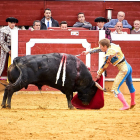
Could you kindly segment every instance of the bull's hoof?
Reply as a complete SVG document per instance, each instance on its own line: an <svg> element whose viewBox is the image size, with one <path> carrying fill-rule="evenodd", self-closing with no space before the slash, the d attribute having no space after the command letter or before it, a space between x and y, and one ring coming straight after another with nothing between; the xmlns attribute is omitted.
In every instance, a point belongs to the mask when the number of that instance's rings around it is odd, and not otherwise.
<svg viewBox="0 0 140 140"><path fill-rule="evenodd" d="M74 106L69 106L70 111L71 110L74 110L75 109Z"/></svg>
<svg viewBox="0 0 140 140"><path fill-rule="evenodd" d="M7 110L8 109L11 109L11 106L10 105L6 105Z"/></svg>
<svg viewBox="0 0 140 140"><path fill-rule="evenodd" d="M2 108L6 108L6 105L2 105L1 104Z"/></svg>

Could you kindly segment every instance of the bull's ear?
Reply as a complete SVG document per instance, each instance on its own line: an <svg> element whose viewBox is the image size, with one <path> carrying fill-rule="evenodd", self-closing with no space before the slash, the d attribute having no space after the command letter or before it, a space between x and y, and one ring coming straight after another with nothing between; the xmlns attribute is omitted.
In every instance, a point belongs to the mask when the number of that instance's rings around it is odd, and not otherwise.
<svg viewBox="0 0 140 140"><path fill-rule="evenodd" d="M100 90L104 91L104 89L96 82L95 81L95 86L99 88Z"/></svg>

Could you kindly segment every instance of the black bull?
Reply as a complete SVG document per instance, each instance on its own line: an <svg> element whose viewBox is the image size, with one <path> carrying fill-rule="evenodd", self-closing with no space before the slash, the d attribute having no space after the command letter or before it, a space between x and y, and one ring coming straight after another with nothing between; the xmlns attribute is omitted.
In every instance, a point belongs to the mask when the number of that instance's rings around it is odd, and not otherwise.
<svg viewBox="0 0 140 140"><path fill-rule="evenodd" d="M43 85L47 85L57 89L61 91L61 92L65 94L68 102L68 106L71 110L73 107L71 101L73 97L73 92L78 92L78 97L83 103L88 104L91 100L95 94L97 90L96 84L93 80L91 75L89 71L85 65L80 59L75 56L68 54L54 53L50 53L52 54L36 55L31 55L20 57L15 58L12 65L8 68L8 76L9 84L6 86L3 98L2 104L2 108L11 108L11 100L13 93L22 89L23 88L27 88L29 84L33 84L37 86L40 91ZM66 72L64 86L62 86L62 78L64 71L63 72L64 63L63 61L63 66L60 72L60 76L56 85L56 77L63 55L65 55L67 60L66 61ZM7 105L6 103L7 100Z"/></svg>

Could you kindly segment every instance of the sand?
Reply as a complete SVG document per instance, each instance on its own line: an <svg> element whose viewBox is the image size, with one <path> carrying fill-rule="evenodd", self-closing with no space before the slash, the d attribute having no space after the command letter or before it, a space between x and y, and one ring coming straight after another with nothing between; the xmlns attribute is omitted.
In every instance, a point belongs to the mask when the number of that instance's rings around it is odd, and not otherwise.
<svg viewBox="0 0 140 140"><path fill-rule="evenodd" d="M92 139L99 140L140 140L140 94L136 94L136 101L137 105L132 109L121 111L118 109L122 107L121 102L116 98L115 98L113 94L109 92L104 92L105 101L105 105L102 109L98 110L81 110L75 109L70 111L67 106L67 101L65 95L60 92L26 92L21 91L13 94L12 101L11 109L0 109L0 140L94 140ZM128 103L130 103L130 95L125 93L125 97ZM0 99L2 102L3 93L4 92L0 92Z"/></svg>

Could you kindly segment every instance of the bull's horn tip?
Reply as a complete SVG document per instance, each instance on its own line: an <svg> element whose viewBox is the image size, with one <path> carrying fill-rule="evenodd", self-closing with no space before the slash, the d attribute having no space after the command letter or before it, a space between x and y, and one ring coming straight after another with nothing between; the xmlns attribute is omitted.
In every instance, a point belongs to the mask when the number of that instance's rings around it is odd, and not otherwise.
<svg viewBox="0 0 140 140"><path fill-rule="evenodd" d="M104 91L104 89L100 86L102 85L100 85L96 82L95 81L95 86L99 88L100 90Z"/></svg>

